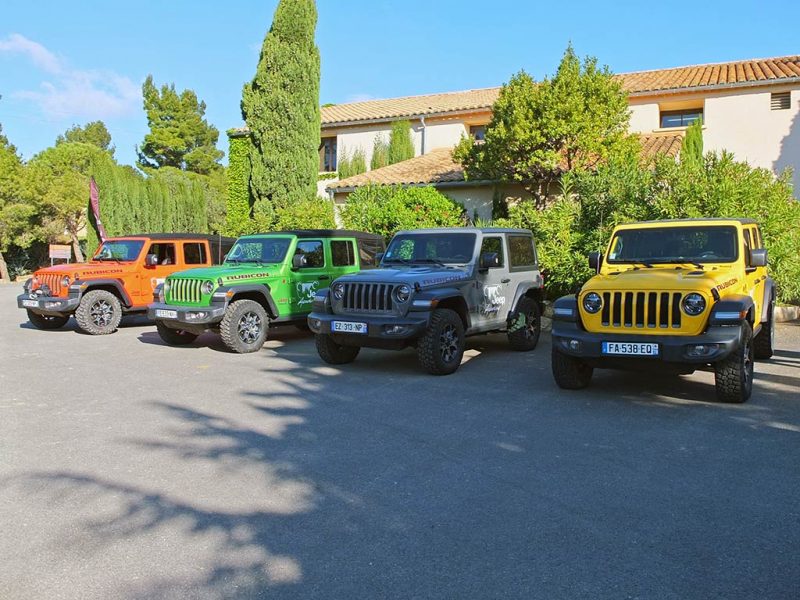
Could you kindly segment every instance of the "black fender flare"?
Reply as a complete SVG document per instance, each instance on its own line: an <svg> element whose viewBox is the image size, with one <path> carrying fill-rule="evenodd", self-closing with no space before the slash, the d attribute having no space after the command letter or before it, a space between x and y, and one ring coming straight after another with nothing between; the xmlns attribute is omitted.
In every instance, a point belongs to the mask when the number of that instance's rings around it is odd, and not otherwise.
<svg viewBox="0 0 800 600"><path fill-rule="evenodd" d="M709 322L709 326L738 324L746 320L748 314L754 309L754 301L750 296L744 295L733 295L727 296L715 303L712 307Z"/></svg>
<svg viewBox="0 0 800 600"><path fill-rule="evenodd" d="M277 318L279 314L277 306L272 296L270 287L266 284L245 284L247 285L224 286L220 287L215 290L214 295L221 294L226 294L226 307L229 302L235 301L237 296L245 293L250 294L254 293L262 297L267 306L267 310L271 318ZM227 300L227 293L232 292L229 300Z"/></svg>
<svg viewBox="0 0 800 600"><path fill-rule="evenodd" d="M81 286L77 297L81 298L84 294L97 288L109 287L113 287L119 296L123 304L127 308L134 306L123 284L118 279L91 279L89 280L80 280L74 283L70 287L70 293L76 284Z"/></svg>
<svg viewBox="0 0 800 600"><path fill-rule="evenodd" d="M553 304L553 321L578 322L579 320L579 316L578 301L576 295L569 295L558 298Z"/></svg>
<svg viewBox="0 0 800 600"><path fill-rule="evenodd" d="M435 307L452 300L454 300L463 306L464 312L462 316L466 320L465 327L467 329L471 327L471 309L462 292L453 287L424 290L412 296L412 305L410 310L415 310L414 303L418 302L423 303L430 303L426 308L416 308L416 310L431 310L431 307Z"/></svg>
<svg viewBox="0 0 800 600"><path fill-rule="evenodd" d="M775 282L771 277L767 277L765 283L761 319L761 323L767 323L770 317L769 313L770 307L776 300L777 292Z"/></svg>
<svg viewBox="0 0 800 600"><path fill-rule="evenodd" d="M537 278L537 280L529 280L518 283L511 305L510 304L509 316L516 312L518 304L522 297L527 295L530 290L535 290L539 296L538 301L540 305L540 312L543 312L543 308L541 304L543 299L541 296L542 290L541 280Z"/></svg>

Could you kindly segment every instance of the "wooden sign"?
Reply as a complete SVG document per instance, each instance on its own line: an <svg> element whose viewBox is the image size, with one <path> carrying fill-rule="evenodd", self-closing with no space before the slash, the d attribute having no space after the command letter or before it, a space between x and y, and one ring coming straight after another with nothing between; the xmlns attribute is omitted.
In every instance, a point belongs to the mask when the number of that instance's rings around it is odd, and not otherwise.
<svg viewBox="0 0 800 600"><path fill-rule="evenodd" d="M52 259L62 259L71 260L71 247L67 245L49 244L49 257Z"/></svg>

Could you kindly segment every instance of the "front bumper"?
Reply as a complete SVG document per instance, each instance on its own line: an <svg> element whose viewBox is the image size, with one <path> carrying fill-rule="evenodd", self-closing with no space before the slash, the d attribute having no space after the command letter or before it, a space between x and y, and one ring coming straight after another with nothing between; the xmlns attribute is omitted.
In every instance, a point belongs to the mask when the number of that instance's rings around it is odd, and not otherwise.
<svg viewBox="0 0 800 600"><path fill-rule="evenodd" d="M589 333L573 322L553 321L552 339L554 347L565 354L576 357L588 359L592 363L657 363L661 362L699 365L710 364L723 359L739 347L741 339L741 327L731 326L710 327L704 334L696 336L619 334L615 333ZM602 342L641 343L659 344L659 356L631 356L602 354ZM690 349L705 346L708 352L700 356L690 354Z"/></svg>
<svg viewBox="0 0 800 600"><path fill-rule="evenodd" d="M80 298L69 297L65 298L61 297L41 296L35 294L23 293L17 297L18 308L30 310L36 313L49 316L60 315L67 315L73 313L77 308L80 303Z"/></svg>
<svg viewBox="0 0 800 600"><path fill-rule="evenodd" d="M365 345L371 340L391 341L396 340L412 340L421 336L428 327L430 320L431 313L427 311L421 312L410 312L404 317L393 315L380 316L374 315L339 315L323 313L315 311L308 315L308 325L313 332L320 334L333 334L348 341L351 345ZM332 321L367 323L367 334L332 332ZM360 340L367 343L359 343Z"/></svg>
<svg viewBox="0 0 800 600"><path fill-rule="evenodd" d="M202 307L194 307L170 305L162 303L153 303L148 306L147 315L149 319L161 321L169 326L178 324L207 326L212 325L221 321L225 314L226 306L222 305L213 305ZM170 311L169 316L164 313L158 311Z"/></svg>

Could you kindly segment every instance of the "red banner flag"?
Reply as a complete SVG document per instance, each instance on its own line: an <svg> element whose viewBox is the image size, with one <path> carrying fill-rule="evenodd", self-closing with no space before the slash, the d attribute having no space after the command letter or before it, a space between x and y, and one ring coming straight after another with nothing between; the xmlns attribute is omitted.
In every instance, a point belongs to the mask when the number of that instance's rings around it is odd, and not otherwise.
<svg viewBox="0 0 800 600"><path fill-rule="evenodd" d="M91 177L90 184L90 202L100 238L101 242L104 242L107 238L106 233L101 221L99 207L99 194L96 182L93 177Z"/></svg>

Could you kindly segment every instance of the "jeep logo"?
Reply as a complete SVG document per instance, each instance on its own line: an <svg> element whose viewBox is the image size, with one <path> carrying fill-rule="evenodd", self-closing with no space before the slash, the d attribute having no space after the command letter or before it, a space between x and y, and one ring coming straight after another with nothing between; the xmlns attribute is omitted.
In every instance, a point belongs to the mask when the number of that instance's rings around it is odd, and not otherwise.
<svg viewBox="0 0 800 600"><path fill-rule="evenodd" d="M314 281L312 282L303 282L295 284L299 298L297 304L301 305L313 303L313 299L318 287L318 281Z"/></svg>

